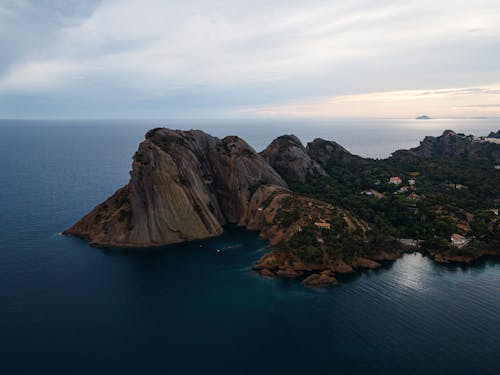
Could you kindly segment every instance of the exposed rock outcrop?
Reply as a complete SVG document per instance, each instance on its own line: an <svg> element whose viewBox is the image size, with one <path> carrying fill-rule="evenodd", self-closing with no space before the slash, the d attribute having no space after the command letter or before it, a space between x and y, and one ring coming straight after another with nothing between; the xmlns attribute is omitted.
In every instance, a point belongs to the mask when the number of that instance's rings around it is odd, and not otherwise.
<svg viewBox="0 0 500 375"><path fill-rule="evenodd" d="M460 135L451 130L445 130L441 136L437 137L427 136L420 142L420 146L407 150L399 150L393 153L392 157L398 159L405 159L417 157L429 158L446 156L444 157L462 158L470 160L491 160L496 162L500 162L500 145L488 142L481 142L474 140L472 136Z"/></svg>
<svg viewBox="0 0 500 375"><path fill-rule="evenodd" d="M222 233L222 225L229 224L245 225L247 210L252 188L263 183L286 187L286 183L247 143L237 137L227 137L221 140L200 131L184 131L165 129L153 129L147 133L133 159L130 182L63 233L83 237L95 246L136 247L157 246L211 237Z"/></svg>
<svg viewBox="0 0 500 375"><path fill-rule="evenodd" d="M264 269L259 272L259 273L261 276L268 277L275 277L276 275L271 271L267 269Z"/></svg>
<svg viewBox="0 0 500 375"><path fill-rule="evenodd" d="M374 269L378 268L382 265L381 264L373 260L362 257L358 257L352 262L352 266L359 269Z"/></svg>
<svg viewBox="0 0 500 375"><path fill-rule="evenodd" d="M485 250L475 252L474 254L467 254L462 252L461 254L455 252L449 251L444 251L439 252L432 250L429 251L429 254L433 260L437 263L444 264L470 264L484 257L491 256L498 256L500 252L489 249L483 249Z"/></svg>
<svg viewBox="0 0 500 375"><path fill-rule="evenodd" d="M287 181L294 181L305 182L307 177L319 175L327 176L327 174L321 166L309 156L306 149L295 135L285 135L277 138L263 151L259 154Z"/></svg>
<svg viewBox="0 0 500 375"><path fill-rule="evenodd" d="M308 143L306 149L309 156L314 160L321 164L325 169L333 162L350 162L357 159L361 159L360 157L352 154L343 147L337 143L332 141L328 141L320 138L316 138L311 142Z"/></svg>
<svg viewBox="0 0 500 375"><path fill-rule="evenodd" d="M305 278L302 282L302 284L307 286L314 287L320 287L333 285L338 284L338 282L333 275L331 271L327 270L325 270L318 274L312 274Z"/></svg>
<svg viewBox="0 0 500 375"><path fill-rule="evenodd" d="M500 130L496 131L498 132L490 132L490 135L489 133L488 138L495 138L500 139Z"/></svg>
<svg viewBox="0 0 500 375"><path fill-rule="evenodd" d="M350 167L368 166L368 160L352 154L335 142L317 139L304 147L297 137L288 135L277 138L260 155L239 137L231 136L220 139L197 130L185 131L158 128L149 131L134 156L129 183L120 189L63 233L84 238L93 245L107 247L152 247L212 237L222 233L224 224L232 224L256 231L275 248L258 260L254 267L263 277L304 278L303 283L310 286L324 286L337 283L335 275L380 267L384 261L393 261L401 256L403 249L390 238L375 238L375 223L368 223L352 215L346 207L342 208L323 201L322 194L315 194L319 199L294 193L288 188L287 181L300 192L301 183L307 182L306 187L314 188L314 177L331 175L331 179L320 179L321 183L335 179L333 167L353 162ZM441 156L500 162L500 145L447 130L439 137L426 137L418 148L396 151L393 158L428 158ZM428 252L437 263L469 263L481 256L497 254L496 250L486 250L476 254L457 254L451 251Z"/></svg>

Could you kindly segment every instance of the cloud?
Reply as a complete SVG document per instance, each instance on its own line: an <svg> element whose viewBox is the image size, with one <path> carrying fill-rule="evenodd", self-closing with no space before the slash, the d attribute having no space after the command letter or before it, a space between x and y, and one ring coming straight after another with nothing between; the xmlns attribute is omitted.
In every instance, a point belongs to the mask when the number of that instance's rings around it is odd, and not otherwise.
<svg viewBox="0 0 500 375"><path fill-rule="evenodd" d="M38 92L48 92L60 89L69 86L71 81L83 78L79 73L82 69L80 65L76 63L65 61L43 61L45 62L29 63L18 66L7 72L4 76L0 78L0 92L5 91L17 92L21 91Z"/></svg>
<svg viewBox="0 0 500 375"><path fill-rule="evenodd" d="M16 65L39 60L61 59L65 53L62 49L58 53L55 41L66 28L77 27L82 22L88 19L99 4L98 0L88 0L84 1L74 0L61 1L41 0L3 0L0 6L0 60L0 74L10 69L14 69ZM52 51L49 55L47 51Z"/></svg>
<svg viewBox="0 0 500 375"><path fill-rule="evenodd" d="M258 0L251 2L220 0L205 1L115 0L92 1L26 0L7 0L0 7L0 95L36 94L67 95L83 98L105 92L101 100L128 92L144 99L172 102L205 106L217 95L221 114L232 113L236 103L241 108L254 105L269 108L280 103L313 101L317 98L342 97L354 94L411 90L429 90L430 95L436 95L434 90L449 87L483 87L496 83L500 69L500 4L495 0L478 0L473 3L467 0L411 0L403 2L388 0L315 1L314 5L298 0ZM144 110L138 100L137 111ZM462 95L456 91L448 95Z"/></svg>
<svg viewBox="0 0 500 375"><path fill-rule="evenodd" d="M474 104L462 105L456 106L456 108L473 109L480 109L485 108L500 109L500 103L498 104Z"/></svg>
<svg viewBox="0 0 500 375"><path fill-rule="evenodd" d="M423 114L431 115L433 117L462 117L483 115L500 116L500 85L493 87L479 87L430 90L414 90L379 92L322 98L309 101L288 103L276 105L238 108L233 111L234 115L259 116L268 116L323 117L399 117L406 118ZM482 104L469 104L473 102Z"/></svg>

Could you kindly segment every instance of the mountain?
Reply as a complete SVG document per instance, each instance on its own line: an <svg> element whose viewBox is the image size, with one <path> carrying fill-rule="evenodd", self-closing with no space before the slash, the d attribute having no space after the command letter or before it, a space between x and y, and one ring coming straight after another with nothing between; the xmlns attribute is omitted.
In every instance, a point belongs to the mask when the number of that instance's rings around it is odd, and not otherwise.
<svg viewBox="0 0 500 375"><path fill-rule="evenodd" d="M95 246L138 247L156 246L211 237L222 233L222 226L228 224L243 224L246 217L247 203L250 197L250 188L265 183L286 187L284 180L245 142L237 137L216 138L201 131L179 131L167 129L153 129L147 133L145 141L141 143L133 158L130 182L98 206L65 232L85 239Z"/></svg>
<svg viewBox="0 0 500 375"><path fill-rule="evenodd" d="M332 163L337 163L341 162L343 163L361 159L360 157L352 154L343 147L334 141L330 141L319 138L317 138L308 143L306 149L308 155L314 160L321 164L324 168L328 168Z"/></svg>
<svg viewBox="0 0 500 375"><path fill-rule="evenodd" d="M489 138L493 138L500 139L500 130L496 131L498 132L490 132L490 134L486 137Z"/></svg>
<svg viewBox="0 0 500 375"><path fill-rule="evenodd" d="M399 150L393 153L392 157L396 159L401 159L414 157L421 158L446 157L457 158L471 160L492 160L496 162L500 162L500 149L494 144L487 142L477 140L472 136L466 136L462 134L458 134L451 130L445 130L441 136L435 137L429 136L425 137L418 147L407 150Z"/></svg>
<svg viewBox="0 0 500 375"><path fill-rule="evenodd" d="M305 147L297 137L293 135L285 135L277 138L264 150L260 154L288 183L292 183L296 182L303 183L316 177L328 177L329 175L326 170L338 163L344 163L363 159L358 156L352 154L343 147L335 142L317 138L310 142Z"/></svg>
<svg viewBox="0 0 500 375"><path fill-rule="evenodd" d="M327 174L319 164L309 156L306 149L298 138L293 135L285 135L277 138L264 150L259 154L287 181L296 181L305 182L307 178L317 175L327 176Z"/></svg>
<svg viewBox="0 0 500 375"><path fill-rule="evenodd" d="M92 246L109 247L144 247L159 246L212 237L222 233L224 225L231 224L257 231L273 245L294 250L281 254L279 262L271 261L277 253L269 253L255 268L264 274L285 277L296 277L314 273L306 284L319 285L336 283L332 272L350 272L359 267L373 267L375 262L360 258L354 251L347 262L341 256L329 256L327 250L328 238L322 239L322 235L331 236L331 232L323 232L323 227L335 228L335 238L345 236L351 241L364 241L369 226L345 210L323 201L289 191L286 181L274 170L273 165L289 180L305 182L306 178L328 176L321 166L307 154L307 150L295 136L282 136L275 140L259 155L247 143L235 136L219 139L197 130L185 131L158 128L148 132L134 156L129 183L88 213L63 234L85 238ZM350 154L338 145L316 140L308 147L321 156L321 161L326 162L337 153Z"/></svg>
<svg viewBox="0 0 500 375"><path fill-rule="evenodd" d="M432 118L426 115L422 115L417 117L416 116L416 120L428 120Z"/></svg>
<svg viewBox="0 0 500 375"><path fill-rule="evenodd" d="M112 247L143 247L160 246L212 237L221 234L225 225L235 225L259 232L274 247L253 266L263 276L302 278L305 284L313 286L335 284L335 275L366 268L376 268L401 256L406 243L414 244L412 250L424 249L437 263L456 262L469 263L482 256L497 254L500 247L500 223L498 216L500 173L496 173L495 166L499 159L500 145L447 130L440 137L426 137L417 148L396 151L390 159L366 159L352 154L337 143L317 138L304 146L296 136L286 135L277 138L260 154L235 135L220 139L198 130L184 131L158 128L148 131L134 156L129 182L63 233L87 239L93 246ZM451 237L464 239L464 246L458 247L449 242ZM388 181L398 175L403 186L395 186ZM411 239L400 242L398 238Z"/></svg>

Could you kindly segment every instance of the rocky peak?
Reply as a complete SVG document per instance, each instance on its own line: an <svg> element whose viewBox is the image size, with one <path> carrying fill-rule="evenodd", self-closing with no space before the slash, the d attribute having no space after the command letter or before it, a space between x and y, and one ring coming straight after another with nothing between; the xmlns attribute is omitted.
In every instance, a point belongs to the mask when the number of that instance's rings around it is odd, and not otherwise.
<svg viewBox="0 0 500 375"><path fill-rule="evenodd" d="M218 150L223 153L226 153L227 155L252 157L258 155L255 150L242 139L236 136L226 136L219 142L218 146Z"/></svg>
<svg viewBox="0 0 500 375"><path fill-rule="evenodd" d="M460 156L464 154L465 150L465 146L469 141L465 139L458 137L454 131L450 130L445 130L441 136L435 137L428 136L421 142L419 147L409 151L415 151L425 157L432 157L440 155L447 156Z"/></svg>
<svg viewBox="0 0 500 375"><path fill-rule="evenodd" d="M285 135L277 138L264 150L259 154L287 181L294 181L305 182L308 177L318 175L328 176L321 166L309 156L306 149L298 138L293 135Z"/></svg>
<svg viewBox="0 0 500 375"><path fill-rule="evenodd" d="M156 246L216 236L222 232L222 225L229 223L240 224L246 220L248 203L252 188L256 185L268 183L286 188L286 183L247 143L237 137L227 137L221 140L198 130L186 131L159 128L149 131L134 156L129 183L95 208L64 233L82 237L99 246Z"/></svg>
<svg viewBox="0 0 500 375"><path fill-rule="evenodd" d="M287 186L286 182L280 176L255 150L239 137L231 136L223 139L217 144L216 153L213 153L210 159L214 172L214 178L218 200L220 206L227 222L235 224L243 225L243 219L246 215L247 204L250 198L250 190L256 186L266 183L283 187Z"/></svg>
<svg viewBox="0 0 500 375"><path fill-rule="evenodd" d="M496 162L500 162L500 149L499 145L486 142L475 142L472 137L467 137L459 135L451 130L445 130L439 137L427 136L421 141L418 147L407 150L398 150L391 155L395 158L402 159L406 158L419 157L429 158L442 156L463 158L471 160L492 160Z"/></svg>
<svg viewBox="0 0 500 375"><path fill-rule="evenodd" d="M489 133L488 138L500 138L500 131L499 129L496 133L494 132L490 132L490 135Z"/></svg>
<svg viewBox="0 0 500 375"><path fill-rule="evenodd" d="M337 143L333 141L328 141L320 138L316 138L311 142L308 143L306 149L309 156L314 160L320 163L323 167L327 167L330 162L335 161L339 161L344 162L351 161L357 157L352 154L343 147Z"/></svg>
<svg viewBox="0 0 500 375"><path fill-rule="evenodd" d="M452 130L445 130L442 134L441 138L442 137L450 137L450 136L452 137L457 135L457 133L456 133Z"/></svg>

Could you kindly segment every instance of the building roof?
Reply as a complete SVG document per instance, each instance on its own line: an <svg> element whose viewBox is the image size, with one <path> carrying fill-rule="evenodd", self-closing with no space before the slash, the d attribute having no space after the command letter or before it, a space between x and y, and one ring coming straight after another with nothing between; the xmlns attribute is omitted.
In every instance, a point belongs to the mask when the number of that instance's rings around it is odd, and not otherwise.
<svg viewBox="0 0 500 375"><path fill-rule="evenodd" d="M465 237L459 234L454 233L454 234L451 235L451 241L454 242L463 242L467 239Z"/></svg>
<svg viewBox="0 0 500 375"><path fill-rule="evenodd" d="M330 229L331 228L331 224L324 222L315 222L314 225L320 228L326 228Z"/></svg>
<svg viewBox="0 0 500 375"><path fill-rule="evenodd" d="M389 182L390 183L396 184L400 184L402 181L403 180L399 177L393 176L395 177L390 177Z"/></svg>

